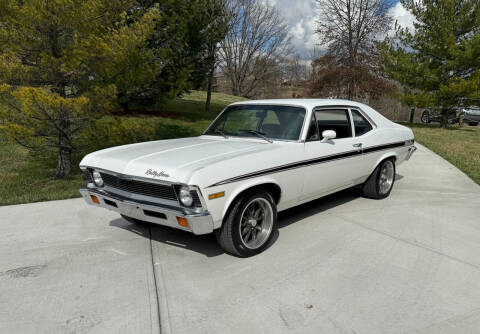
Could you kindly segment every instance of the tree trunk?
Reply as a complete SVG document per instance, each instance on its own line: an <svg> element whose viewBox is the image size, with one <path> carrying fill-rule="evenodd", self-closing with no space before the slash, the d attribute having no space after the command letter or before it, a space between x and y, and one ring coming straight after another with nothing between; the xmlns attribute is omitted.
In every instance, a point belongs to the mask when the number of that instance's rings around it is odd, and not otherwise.
<svg viewBox="0 0 480 334"><path fill-rule="evenodd" d="M459 116L459 125L461 128L464 124L464 111L462 111Z"/></svg>
<svg viewBox="0 0 480 334"><path fill-rule="evenodd" d="M60 148L59 149L58 156L58 160L55 177L58 178L68 178L71 176L72 164L72 150L68 148L62 147Z"/></svg>
<svg viewBox="0 0 480 334"><path fill-rule="evenodd" d="M415 108L412 107L410 111L409 123L412 124L414 120L414 118Z"/></svg>
<svg viewBox="0 0 480 334"><path fill-rule="evenodd" d="M237 87L234 85L232 85L231 92L232 90L232 95L235 96L239 96L239 93Z"/></svg>
<svg viewBox="0 0 480 334"><path fill-rule="evenodd" d="M442 109L441 112L442 115L441 120L441 127L445 129L447 128L448 120L448 110L446 109Z"/></svg>
<svg viewBox="0 0 480 334"><path fill-rule="evenodd" d="M58 160L55 177L58 178L68 178L71 176L72 164L72 156L71 133L71 124L68 113L63 112L65 113L61 113L61 119L59 123L58 130L59 131L58 136Z"/></svg>
<svg viewBox="0 0 480 334"><path fill-rule="evenodd" d="M205 111L208 112L210 111L211 100L212 90L212 85L214 77L215 66L212 66L211 70L209 72L207 80L207 95L205 107Z"/></svg>

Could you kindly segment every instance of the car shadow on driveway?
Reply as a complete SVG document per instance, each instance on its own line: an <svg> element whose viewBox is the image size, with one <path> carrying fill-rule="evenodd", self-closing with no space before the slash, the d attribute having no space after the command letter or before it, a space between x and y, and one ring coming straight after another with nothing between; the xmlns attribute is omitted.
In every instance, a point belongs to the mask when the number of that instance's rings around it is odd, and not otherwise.
<svg viewBox="0 0 480 334"><path fill-rule="evenodd" d="M165 226L146 223L144 224L135 224L128 222L121 217L110 222L110 226L118 227L129 231L158 242L203 254L208 257L212 257L220 255L224 253L223 249L216 242L214 234L199 235L195 235L189 232Z"/></svg>
<svg viewBox="0 0 480 334"><path fill-rule="evenodd" d="M353 187L306 203L286 210L279 213L278 218L278 228L280 229L312 216L349 202L356 199L362 195L360 187Z"/></svg>
<svg viewBox="0 0 480 334"><path fill-rule="evenodd" d="M110 226L121 228L158 242L171 246L182 248L202 254L208 257L214 257L225 253L218 244L213 233L205 235L195 235L191 233L169 227L152 224L133 224L121 218L110 221ZM281 229L309 217L349 202L362 196L361 187L356 186L339 192L301 205L284 211L280 212L278 218L278 226L279 230L273 238L271 245L278 239ZM397 174L395 179L399 180L403 177Z"/></svg>

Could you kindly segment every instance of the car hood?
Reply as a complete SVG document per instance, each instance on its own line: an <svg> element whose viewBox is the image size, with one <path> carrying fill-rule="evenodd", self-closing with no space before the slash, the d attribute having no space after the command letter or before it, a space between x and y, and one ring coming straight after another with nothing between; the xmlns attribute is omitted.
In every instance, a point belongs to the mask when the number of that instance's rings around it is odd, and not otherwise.
<svg viewBox="0 0 480 334"><path fill-rule="evenodd" d="M127 175L149 178L172 182L188 183L193 172L215 163L236 157L275 149L275 145L254 139L235 139L231 138L227 140L221 137L202 136L201 137L156 141L134 144L116 147L99 151L89 154L81 161L80 166L92 167Z"/></svg>

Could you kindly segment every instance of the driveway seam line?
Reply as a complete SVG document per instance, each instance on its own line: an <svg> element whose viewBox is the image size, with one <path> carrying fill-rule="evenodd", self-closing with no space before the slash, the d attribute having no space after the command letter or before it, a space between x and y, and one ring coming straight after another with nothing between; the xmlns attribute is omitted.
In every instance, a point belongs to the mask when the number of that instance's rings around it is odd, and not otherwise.
<svg viewBox="0 0 480 334"><path fill-rule="evenodd" d="M389 234L385 232L374 229L375 228L368 227L360 223L356 222L351 219L340 214L336 214L339 218L349 223L370 231L375 232L382 235L393 239L410 245L416 247L429 251L436 254L447 258L455 262L461 263L461 264L472 267L475 269L480 270L480 266L474 264L452 256L428 247L428 246L406 240L396 236Z"/></svg>
<svg viewBox="0 0 480 334"><path fill-rule="evenodd" d="M149 225L147 228L149 235L149 243L151 268L153 273L153 280L155 295L155 299L157 307L158 327L158 333L162 333L161 326L161 319L160 308L158 291L156 273L153 256L152 234L151 228Z"/></svg>

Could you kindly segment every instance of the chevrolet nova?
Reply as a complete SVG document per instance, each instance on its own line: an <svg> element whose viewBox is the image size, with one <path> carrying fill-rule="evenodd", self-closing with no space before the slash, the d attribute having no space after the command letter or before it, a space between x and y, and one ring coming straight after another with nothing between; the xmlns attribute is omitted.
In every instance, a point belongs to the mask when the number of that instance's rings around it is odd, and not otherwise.
<svg viewBox="0 0 480 334"><path fill-rule="evenodd" d="M156 141L115 147L88 154L79 164L87 179L87 187L79 190L88 204L116 211L129 221L135 223L148 222L177 228L199 234L214 232L220 245L228 252L241 257L254 255L264 250L271 242L277 223L277 212L284 210L355 185L362 185L364 196L375 199L388 197L395 182L395 167L409 159L415 150L412 130L388 120L367 105L347 100L286 99L240 102L228 106L199 137Z"/></svg>

